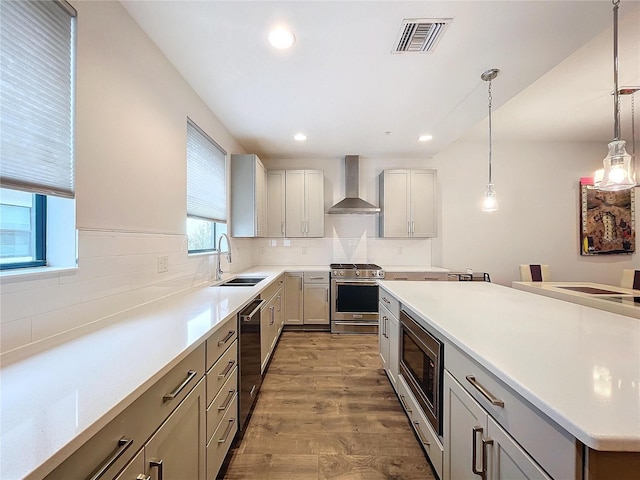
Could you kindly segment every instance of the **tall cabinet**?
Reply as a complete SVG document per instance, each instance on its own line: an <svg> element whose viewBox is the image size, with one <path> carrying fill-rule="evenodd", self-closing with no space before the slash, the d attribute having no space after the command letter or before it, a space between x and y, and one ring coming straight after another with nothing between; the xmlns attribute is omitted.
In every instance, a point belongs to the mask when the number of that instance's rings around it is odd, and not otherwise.
<svg viewBox="0 0 640 480"><path fill-rule="evenodd" d="M285 187L286 175L284 170L266 171L266 188L267 192L266 213L266 237L285 237Z"/></svg>
<svg viewBox="0 0 640 480"><path fill-rule="evenodd" d="M232 154L230 171L231 179L231 237L266 237L267 213L266 207L267 201L267 172L261 160L254 154Z"/></svg>
<svg viewBox="0 0 640 480"><path fill-rule="evenodd" d="M380 175L380 202L381 211L379 224L381 237L402 238L412 237L421 238L436 237L436 170L417 170L393 169L383 171Z"/></svg>
<svg viewBox="0 0 640 480"><path fill-rule="evenodd" d="M285 229L286 237L324 237L324 175L322 170L286 170L286 186Z"/></svg>

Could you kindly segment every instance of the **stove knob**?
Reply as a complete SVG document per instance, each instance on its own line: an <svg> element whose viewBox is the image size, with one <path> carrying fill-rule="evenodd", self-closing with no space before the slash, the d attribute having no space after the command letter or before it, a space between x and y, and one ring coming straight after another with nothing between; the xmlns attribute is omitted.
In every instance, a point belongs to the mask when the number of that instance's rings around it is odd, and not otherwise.
<svg viewBox="0 0 640 480"><path fill-rule="evenodd" d="M376 277L378 276L378 271L373 271L372 274L375 278Z"/></svg>
<svg viewBox="0 0 640 480"><path fill-rule="evenodd" d="M360 276L360 271L356 270L355 273L356 276Z"/></svg>
<svg viewBox="0 0 640 480"><path fill-rule="evenodd" d="M344 276L344 271L340 271L340 276Z"/></svg>
<svg viewBox="0 0 640 480"><path fill-rule="evenodd" d="M337 270L333 270L332 274L333 276L337 276L338 274Z"/></svg>

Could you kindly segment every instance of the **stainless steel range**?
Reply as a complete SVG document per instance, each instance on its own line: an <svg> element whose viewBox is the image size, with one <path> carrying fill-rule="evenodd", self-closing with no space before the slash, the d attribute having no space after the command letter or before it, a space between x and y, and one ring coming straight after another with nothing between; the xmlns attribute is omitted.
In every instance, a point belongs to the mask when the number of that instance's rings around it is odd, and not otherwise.
<svg viewBox="0 0 640 480"><path fill-rule="evenodd" d="M373 264L331 264L331 333L374 334L378 332L378 292L377 279L384 279L384 272L380 266Z"/></svg>

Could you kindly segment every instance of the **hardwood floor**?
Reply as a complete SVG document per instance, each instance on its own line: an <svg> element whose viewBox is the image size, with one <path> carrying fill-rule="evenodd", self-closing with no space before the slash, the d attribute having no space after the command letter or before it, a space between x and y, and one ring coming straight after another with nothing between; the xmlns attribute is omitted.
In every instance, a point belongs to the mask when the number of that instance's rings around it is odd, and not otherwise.
<svg viewBox="0 0 640 480"><path fill-rule="evenodd" d="M280 480L322 480L435 479L432 469L418 443L395 394L380 364L377 335L334 335L324 332L284 332L263 383L253 414L241 443L233 448L223 479Z"/></svg>

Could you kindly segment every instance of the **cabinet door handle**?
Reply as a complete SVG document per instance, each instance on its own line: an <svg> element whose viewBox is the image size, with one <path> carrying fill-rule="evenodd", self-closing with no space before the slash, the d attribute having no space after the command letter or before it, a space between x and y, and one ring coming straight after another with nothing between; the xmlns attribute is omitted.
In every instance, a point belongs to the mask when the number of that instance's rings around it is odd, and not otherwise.
<svg viewBox="0 0 640 480"><path fill-rule="evenodd" d="M486 472L484 468L484 463L481 469L476 469L477 461L477 433L480 433L482 436L483 428L478 426L474 426L472 430L472 472L477 475L481 476L484 480L486 476Z"/></svg>
<svg viewBox="0 0 640 480"><path fill-rule="evenodd" d="M157 466L158 471L158 475L157 480L163 480L163 460L161 459L157 461L152 460L149 462L150 466L150 468L156 468Z"/></svg>
<svg viewBox="0 0 640 480"><path fill-rule="evenodd" d="M419 427L419 423L418 421L414 421L415 429L417 435L419 439L424 445L429 446L430 446L430 442L423 438L422 433Z"/></svg>
<svg viewBox="0 0 640 480"><path fill-rule="evenodd" d="M226 368L225 367L224 371L219 374L218 373L218 378L225 378L230 372L233 368L235 364L235 361L229 361Z"/></svg>
<svg viewBox="0 0 640 480"><path fill-rule="evenodd" d="M282 309L282 296L279 294L277 298L278 298L278 311L279 313Z"/></svg>
<svg viewBox="0 0 640 480"><path fill-rule="evenodd" d="M411 221L411 232L412 234L415 233L415 222L413 221Z"/></svg>
<svg viewBox="0 0 640 480"><path fill-rule="evenodd" d="M383 295L382 299L384 302L390 305L390 303L391 303L389 299L388 299L384 296Z"/></svg>
<svg viewBox="0 0 640 480"><path fill-rule="evenodd" d="M275 321L275 306L270 306L269 309L270 309L271 317L269 325L273 325Z"/></svg>
<svg viewBox="0 0 640 480"><path fill-rule="evenodd" d="M408 407L405 401L405 397L404 395L400 395L400 399L402 404L406 411L410 414L412 414L412 410Z"/></svg>
<svg viewBox="0 0 640 480"><path fill-rule="evenodd" d="M382 326L382 336L386 338L387 338L386 331L386 323L387 317L383 315L382 321L383 319Z"/></svg>
<svg viewBox="0 0 640 480"><path fill-rule="evenodd" d="M227 409L228 405L229 406L233 399L235 394L235 390L229 390L228 396L225 400L224 404L218 407L218 411L223 411Z"/></svg>
<svg viewBox="0 0 640 480"><path fill-rule="evenodd" d="M133 439L127 439L123 437L118 442L118 446L110 457L103 462L102 466L98 470L89 480L97 480L101 478L106 472L120 457L133 443Z"/></svg>
<svg viewBox="0 0 640 480"><path fill-rule="evenodd" d="M231 430L235 421L235 419L231 418L233 419L230 419L227 427L224 432L223 436L224 437L217 440L217 443L221 444L226 442L229 436Z"/></svg>
<svg viewBox="0 0 640 480"><path fill-rule="evenodd" d="M500 407L504 407L504 401L496 397L481 384L476 380L475 376L471 375L466 375L466 380L484 396L492 405Z"/></svg>
<svg viewBox="0 0 640 480"><path fill-rule="evenodd" d="M221 346L225 344L235 335L235 331L229 331L227 335L222 340L218 341L218 346Z"/></svg>
<svg viewBox="0 0 640 480"><path fill-rule="evenodd" d="M285 224L283 220L281 223L281 234L284 235L285 233Z"/></svg>
<svg viewBox="0 0 640 480"><path fill-rule="evenodd" d="M198 371L190 370L188 372L187 378L172 392L163 396L163 403L174 399L186 386L190 381L196 377Z"/></svg>
<svg viewBox="0 0 640 480"><path fill-rule="evenodd" d="M322 276L310 276L309 279L312 280L322 280L325 278Z"/></svg>

